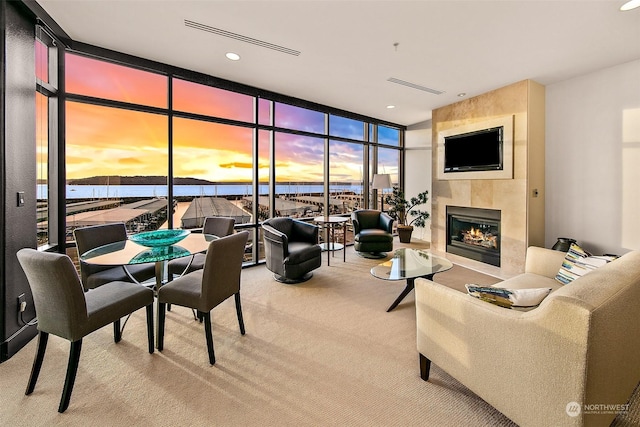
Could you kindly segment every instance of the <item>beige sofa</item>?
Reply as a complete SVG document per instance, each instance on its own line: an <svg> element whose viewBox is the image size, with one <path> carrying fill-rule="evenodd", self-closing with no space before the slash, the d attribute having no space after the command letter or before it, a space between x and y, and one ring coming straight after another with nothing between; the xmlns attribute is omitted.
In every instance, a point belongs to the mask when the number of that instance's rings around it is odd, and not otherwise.
<svg viewBox="0 0 640 427"><path fill-rule="evenodd" d="M417 322L417 347L420 354L421 378L428 380L431 362L448 373L520 426L608 426L615 417L615 409L623 410L632 392L640 380L640 252L631 252L564 286L553 280L564 259L564 253L530 246L527 253L525 273L496 285L507 288L553 287L553 291L537 308L524 312L503 308L425 279L417 279L415 283Z"/></svg>

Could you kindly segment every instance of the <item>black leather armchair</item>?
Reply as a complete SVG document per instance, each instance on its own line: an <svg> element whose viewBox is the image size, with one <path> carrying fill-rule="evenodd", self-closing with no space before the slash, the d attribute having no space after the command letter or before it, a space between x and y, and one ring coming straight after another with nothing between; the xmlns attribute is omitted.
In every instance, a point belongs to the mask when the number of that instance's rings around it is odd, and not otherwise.
<svg viewBox="0 0 640 427"><path fill-rule="evenodd" d="M284 217L269 219L263 223L263 232L265 248L265 255L267 268L274 273L274 278L278 281L285 283L298 283L311 279L313 270L321 266L322 258L322 250L318 243L319 228L315 225Z"/></svg>
<svg viewBox="0 0 640 427"><path fill-rule="evenodd" d="M352 212L352 221L354 229L354 249L360 255L370 258L383 258L387 256L385 252L393 250L393 237L392 233L393 219L386 213L376 210L363 209Z"/></svg>

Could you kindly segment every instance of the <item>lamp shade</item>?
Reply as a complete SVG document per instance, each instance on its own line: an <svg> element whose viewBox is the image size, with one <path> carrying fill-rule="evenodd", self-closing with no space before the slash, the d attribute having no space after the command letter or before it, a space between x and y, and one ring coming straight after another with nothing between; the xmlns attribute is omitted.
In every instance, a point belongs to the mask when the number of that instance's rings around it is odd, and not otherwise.
<svg viewBox="0 0 640 427"><path fill-rule="evenodd" d="M620 10L623 11L627 11L632 10L636 8L640 7L640 0L629 0L620 7Z"/></svg>
<svg viewBox="0 0 640 427"><path fill-rule="evenodd" d="M383 189L392 188L390 174L374 174L372 184L372 189Z"/></svg>

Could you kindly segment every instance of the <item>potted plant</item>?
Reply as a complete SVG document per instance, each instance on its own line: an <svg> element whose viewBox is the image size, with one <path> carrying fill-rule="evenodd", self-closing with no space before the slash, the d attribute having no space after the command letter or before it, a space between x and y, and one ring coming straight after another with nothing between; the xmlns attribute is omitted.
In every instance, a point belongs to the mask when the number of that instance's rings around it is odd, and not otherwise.
<svg viewBox="0 0 640 427"><path fill-rule="evenodd" d="M417 196L413 197L408 200L406 199L403 191L398 187L394 187L391 194L386 195L385 201L390 208L387 212L392 218L397 221L397 228L400 242L408 244L411 240L411 236L413 229L413 225L420 227L424 227L430 215L427 211L414 208L427 203L428 199L428 191L421 192ZM414 217L410 221L408 216Z"/></svg>

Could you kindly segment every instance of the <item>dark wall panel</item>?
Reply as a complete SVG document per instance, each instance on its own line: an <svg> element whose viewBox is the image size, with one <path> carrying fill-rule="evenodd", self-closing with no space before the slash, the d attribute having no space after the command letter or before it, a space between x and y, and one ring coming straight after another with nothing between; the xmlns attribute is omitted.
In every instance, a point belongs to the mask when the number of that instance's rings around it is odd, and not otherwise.
<svg viewBox="0 0 640 427"><path fill-rule="evenodd" d="M1 336L0 361L6 360L26 344L37 333L34 326L27 327L18 318L17 298L20 294L25 293L28 306L22 317L27 322L36 316L28 284L16 257L16 252L23 247L36 247L36 157L35 124L35 20L22 8L20 3L1 1L2 14L0 26L3 41L0 47L3 59L0 89L0 101L2 105L0 123L0 158L2 170L0 181L2 192L2 231L0 235L0 294ZM17 207L17 192L25 192L25 206Z"/></svg>

